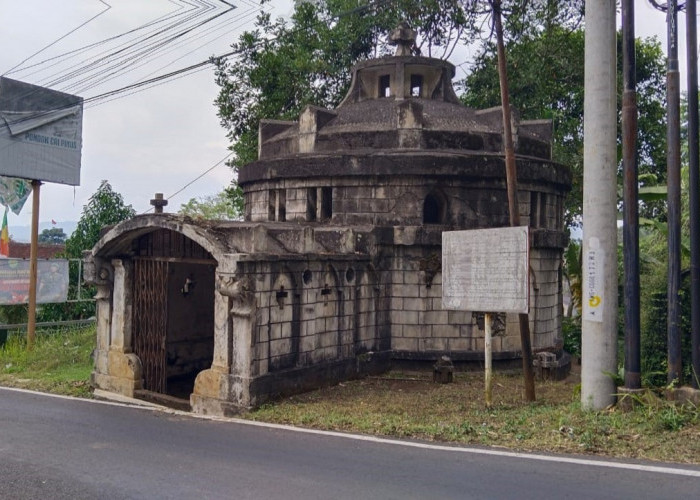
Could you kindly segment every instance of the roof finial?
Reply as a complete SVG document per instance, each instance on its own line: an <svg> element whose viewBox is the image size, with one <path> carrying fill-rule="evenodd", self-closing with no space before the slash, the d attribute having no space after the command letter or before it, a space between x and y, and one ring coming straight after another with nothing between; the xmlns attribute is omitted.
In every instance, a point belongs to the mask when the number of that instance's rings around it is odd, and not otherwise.
<svg viewBox="0 0 700 500"><path fill-rule="evenodd" d="M399 25L397 29L392 30L389 37L389 44L397 46L395 53L395 56L408 56L412 55L413 48L415 44L416 32L410 28L407 22L403 21Z"/></svg>

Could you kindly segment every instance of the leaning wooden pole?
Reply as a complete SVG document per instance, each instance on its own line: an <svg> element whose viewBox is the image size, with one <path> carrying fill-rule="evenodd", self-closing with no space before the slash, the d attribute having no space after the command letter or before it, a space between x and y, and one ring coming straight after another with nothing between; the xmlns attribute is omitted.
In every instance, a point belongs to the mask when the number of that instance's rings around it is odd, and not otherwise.
<svg viewBox="0 0 700 500"><path fill-rule="evenodd" d="M31 350L35 342L36 316L37 275L38 245L39 204L41 182L37 180L32 180L32 211L31 232L30 255L30 274L28 308L27 341L27 349Z"/></svg>
<svg viewBox="0 0 700 500"><path fill-rule="evenodd" d="M492 5L495 29L497 38L498 65L503 116L503 129L505 156L507 190L510 226L515 227L520 225L519 211L517 197L517 174L511 124L511 115L505 53L503 37L503 29L501 15L501 0L492 0ZM525 401L536 401L535 390L533 364L529 323L529 315L520 313L519 320L525 393Z"/></svg>

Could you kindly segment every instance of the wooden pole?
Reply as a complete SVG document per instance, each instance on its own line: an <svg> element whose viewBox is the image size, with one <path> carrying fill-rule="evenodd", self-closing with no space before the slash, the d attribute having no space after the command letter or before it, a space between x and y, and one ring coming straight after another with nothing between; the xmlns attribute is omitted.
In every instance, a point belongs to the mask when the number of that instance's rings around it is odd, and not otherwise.
<svg viewBox="0 0 700 500"><path fill-rule="evenodd" d="M503 29L501 17L501 0L492 0L494 22L497 39L498 66L499 74L504 132L503 130L506 170L506 178L510 225L514 227L520 226L519 210L517 199L517 175L511 124L511 116L505 52L503 38ZM528 314L519 314L519 320L522 354L523 372L525 391L524 397L526 401L536 401L533 364Z"/></svg>
<svg viewBox="0 0 700 500"><path fill-rule="evenodd" d="M484 347L485 377L485 401L488 408L492 407L492 322L491 313L485 313L484 319L485 333Z"/></svg>
<svg viewBox="0 0 700 500"><path fill-rule="evenodd" d="M31 232L30 255L30 273L29 294L28 315L27 338L27 349L32 350L35 342L36 318L36 303L37 281L37 265L38 243L39 207L41 181L32 180L32 217Z"/></svg>

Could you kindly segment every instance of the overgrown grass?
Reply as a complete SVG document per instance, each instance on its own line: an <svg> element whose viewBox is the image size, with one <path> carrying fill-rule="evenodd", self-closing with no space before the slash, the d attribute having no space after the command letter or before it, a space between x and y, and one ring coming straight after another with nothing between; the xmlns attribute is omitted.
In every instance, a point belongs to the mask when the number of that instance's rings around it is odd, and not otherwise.
<svg viewBox="0 0 700 500"><path fill-rule="evenodd" d="M10 335L4 347L0 347L0 384L7 386L24 388L61 394L84 397L91 397L89 380L93 365L91 356L95 343L95 326L76 329L67 329L38 333L34 347L31 351L27 350L25 333L15 333Z"/></svg>
<svg viewBox="0 0 700 500"><path fill-rule="evenodd" d="M700 412L693 405L675 406L652 395L647 402L640 400L633 411L624 412L614 408L599 412L584 411L581 407L578 385L574 383L554 382L540 382L537 386L537 403L523 404L521 397L523 389L520 377L499 374L495 377L494 405L489 409L484 405L482 376L478 374L460 374L453 385L434 385L426 375L411 374L410 378L401 380L394 373L391 378L374 378L350 382L266 405L248 415L251 419L325 429L429 440L504 447L521 450L594 454L687 463L700 463Z"/></svg>

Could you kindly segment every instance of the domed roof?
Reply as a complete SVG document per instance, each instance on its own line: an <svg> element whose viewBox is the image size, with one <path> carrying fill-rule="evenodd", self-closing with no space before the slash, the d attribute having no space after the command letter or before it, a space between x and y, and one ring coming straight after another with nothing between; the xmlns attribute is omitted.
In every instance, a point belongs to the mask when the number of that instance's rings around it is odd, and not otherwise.
<svg viewBox="0 0 700 500"><path fill-rule="evenodd" d="M266 160L298 155L335 153L342 154L360 150L460 150L502 153L502 111L500 107L483 110L470 109L461 104L451 84L456 70L449 61L413 55L414 32L403 25L390 34L397 47L396 55L363 61L353 68L351 85L346 97L334 111L307 105L297 121L262 120L259 129L259 160ZM551 160L551 120L520 121L517 112L510 110L516 154L547 160Z"/></svg>

